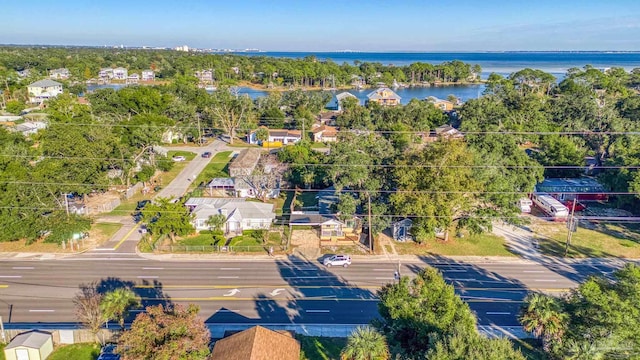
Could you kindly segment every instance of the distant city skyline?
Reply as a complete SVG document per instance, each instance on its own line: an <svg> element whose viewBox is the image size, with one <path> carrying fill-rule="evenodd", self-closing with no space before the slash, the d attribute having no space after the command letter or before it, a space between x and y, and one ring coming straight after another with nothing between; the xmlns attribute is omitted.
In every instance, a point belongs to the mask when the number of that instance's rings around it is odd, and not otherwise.
<svg viewBox="0 0 640 360"><path fill-rule="evenodd" d="M618 0L611 4L596 0L539 0L530 2L493 0L423 1L351 1L329 0L322 1L244 0L222 2L198 0L181 2L166 0L147 2L114 0L95 3L76 0L47 1L35 0L28 2L7 2L2 5L3 19L0 23L0 43L27 45L127 46L174 47L186 45L193 48L236 49L259 49L265 51L310 51L325 52L346 50L368 52L411 51L431 51L640 51L640 2L633 0Z"/></svg>

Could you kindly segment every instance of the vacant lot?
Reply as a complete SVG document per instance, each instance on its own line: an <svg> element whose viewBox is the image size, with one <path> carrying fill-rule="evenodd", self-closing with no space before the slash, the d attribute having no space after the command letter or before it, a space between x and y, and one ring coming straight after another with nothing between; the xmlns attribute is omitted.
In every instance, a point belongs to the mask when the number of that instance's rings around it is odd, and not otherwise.
<svg viewBox="0 0 640 360"><path fill-rule="evenodd" d="M436 239L425 241L422 245L411 241L403 243L397 242L394 244L398 254L434 255L453 256L516 256L506 248L504 238L490 234L481 234L479 235L465 235L461 238L450 236L448 241Z"/></svg>

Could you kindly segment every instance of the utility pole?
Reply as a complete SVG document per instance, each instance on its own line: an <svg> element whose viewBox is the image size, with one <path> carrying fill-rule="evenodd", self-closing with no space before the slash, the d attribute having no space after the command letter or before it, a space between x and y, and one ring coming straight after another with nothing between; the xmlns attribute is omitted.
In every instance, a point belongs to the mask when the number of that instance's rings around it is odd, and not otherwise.
<svg viewBox="0 0 640 360"><path fill-rule="evenodd" d="M65 204L65 208L67 217L69 217L69 212L68 193L63 193Z"/></svg>
<svg viewBox="0 0 640 360"><path fill-rule="evenodd" d="M7 343L6 338L2 316L0 316L0 328L2 343L5 344Z"/></svg>
<svg viewBox="0 0 640 360"><path fill-rule="evenodd" d="M577 194L576 197L573 202L571 211L570 216L567 223L568 231L565 249L564 256L565 257L567 256L569 247L571 243L572 234L573 234L575 226L575 221L574 217L575 209L577 201Z"/></svg>
<svg viewBox="0 0 640 360"><path fill-rule="evenodd" d="M368 200L368 222L369 232L368 230L369 236L369 243L370 253L373 253L372 233L372 222L371 205L371 201L370 194L371 193L367 192Z"/></svg>

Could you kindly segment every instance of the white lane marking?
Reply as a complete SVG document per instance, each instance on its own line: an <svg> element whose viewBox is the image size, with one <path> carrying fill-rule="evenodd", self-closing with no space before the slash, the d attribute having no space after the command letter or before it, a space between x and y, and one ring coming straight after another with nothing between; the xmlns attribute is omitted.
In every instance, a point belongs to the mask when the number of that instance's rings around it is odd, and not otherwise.
<svg viewBox="0 0 640 360"><path fill-rule="evenodd" d="M137 276L138 279L156 279L159 277L157 276Z"/></svg>
<svg viewBox="0 0 640 360"><path fill-rule="evenodd" d="M22 278L22 276L18 275L0 275L0 278Z"/></svg>
<svg viewBox="0 0 640 360"><path fill-rule="evenodd" d="M498 298L484 297L468 296L464 295L460 295L461 298L468 299L481 300L494 301L510 301L514 299Z"/></svg>
<svg viewBox="0 0 640 360"><path fill-rule="evenodd" d="M335 278L335 276L299 276L301 277L295 276L291 276L293 277L283 277L283 279L314 279L331 278Z"/></svg>
<svg viewBox="0 0 640 360"><path fill-rule="evenodd" d="M216 278L221 279L236 279L240 277L238 276L219 276Z"/></svg>
<svg viewBox="0 0 640 360"><path fill-rule="evenodd" d="M373 271L393 271L396 269L373 269Z"/></svg>
<svg viewBox="0 0 640 360"><path fill-rule="evenodd" d="M144 267L141 269L146 270L162 270L165 268L159 267Z"/></svg>
<svg viewBox="0 0 640 360"><path fill-rule="evenodd" d="M394 280L394 278L392 277L377 277L374 279L381 280Z"/></svg>
<svg viewBox="0 0 640 360"><path fill-rule="evenodd" d="M55 312L55 310L51 309L30 309L29 312Z"/></svg>
<svg viewBox="0 0 640 360"><path fill-rule="evenodd" d="M32 270L35 268L33 267L14 267L11 269L18 270Z"/></svg>
<svg viewBox="0 0 640 360"><path fill-rule="evenodd" d="M557 282L557 280L555 279L535 279L535 281L540 282Z"/></svg>
<svg viewBox="0 0 640 360"><path fill-rule="evenodd" d="M527 273L542 273L545 271L539 270L525 270L522 272Z"/></svg>
<svg viewBox="0 0 640 360"><path fill-rule="evenodd" d="M270 296L275 296L279 295L282 291L285 291L285 289L281 288L276 288L278 289L274 289L270 294Z"/></svg>
<svg viewBox="0 0 640 360"><path fill-rule="evenodd" d="M466 272L469 270L455 269L441 269L442 272Z"/></svg>
<svg viewBox="0 0 640 360"><path fill-rule="evenodd" d="M306 313L328 313L331 311L329 310L305 310Z"/></svg>
<svg viewBox="0 0 640 360"><path fill-rule="evenodd" d="M509 315L512 313L508 312L486 312L487 315Z"/></svg>
<svg viewBox="0 0 640 360"><path fill-rule="evenodd" d="M234 289L230 290L227 294L223 294L223 296L228 297L233 296L240 292L240 290L238 289Z"/></svg>
<svg viewBox="0 0 640 360"><path fill-rule="evenodd" d="M448 278L448 280L453 281L475 281L478 279L472 278Z"/></svg>
<svg viewBox="0 0 640 360"><path fill-rule="evenodd" d="M241 270L241 268L220 268L220 270Z"/></svg>
<svg viewBox="0 0 640 360"><path fill-rule="evenodd" d="M300 271L311 271L318 270L318 268L314 267L309 267L305 268L293 268L293 270Z"/></svg>

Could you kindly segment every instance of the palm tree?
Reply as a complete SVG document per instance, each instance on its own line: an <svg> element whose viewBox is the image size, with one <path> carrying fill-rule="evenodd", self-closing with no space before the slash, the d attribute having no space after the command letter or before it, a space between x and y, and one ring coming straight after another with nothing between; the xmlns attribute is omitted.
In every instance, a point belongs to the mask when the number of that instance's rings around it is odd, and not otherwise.
<svg viewBox="0 0 640 360"><path fill-rule="evenodd" d="M206 224L211 227L214 231L221 231L226 221L226 216L222 214L215 214L217 215L212 215L207 219Z"/></svg>
<svg viewBox="0 0 640 360"><path fill-rule="evenodd" d="M560 302L556 298L538 293L534 293L527 297L521 311L519 319L525 330L532 333L537 337L541 337L544 350L549 352L551 343L555 341L560 342L565 332L566 322L568 318L567 314L563 312Z"/></svg>
<svg viewBox="0 0 640 360"><path fill-rule="evenodd" d="M118 288L110 292L106 293L100 305L106 319L116 320L124 330L124 325L125 315L128 310L140 304L140 300L133 291L127 288Z"/></svg>
<svg viewBox="0 0 640 360"><path fill-rule="evenodd" d="M364 327L358 327L348 338L346 347L342 350L341 357L342 360L386 360L390 358L390 356L385 337L375 329L368 326Z"/></svg>

